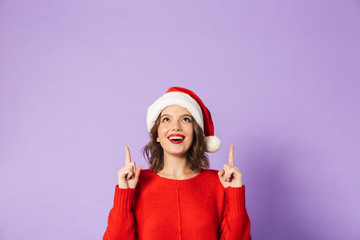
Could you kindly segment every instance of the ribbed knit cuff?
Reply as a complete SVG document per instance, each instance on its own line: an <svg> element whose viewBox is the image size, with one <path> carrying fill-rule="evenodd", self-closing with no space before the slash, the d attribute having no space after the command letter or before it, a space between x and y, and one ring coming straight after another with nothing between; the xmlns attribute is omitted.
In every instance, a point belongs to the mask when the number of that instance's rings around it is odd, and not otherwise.
<svg viewBox="0 0 360 240"><path fill-rule="evenodd" d="M245 185L241 186L243 187L229 187L225 188L226 199L227 199L230 209L230 213L233 212L239 212L243 213L246 212L245 201Z"/></svg>
<svg viewBox="0 0 360 240"><path fill-rule="evenodd" d="M115 188L114 205L114 209L116 209L122 211L126 211L131 210L131 206L133 202L135 189L127 188L129 189L123 189L118 187L118 185L117 184Z"/></svg>

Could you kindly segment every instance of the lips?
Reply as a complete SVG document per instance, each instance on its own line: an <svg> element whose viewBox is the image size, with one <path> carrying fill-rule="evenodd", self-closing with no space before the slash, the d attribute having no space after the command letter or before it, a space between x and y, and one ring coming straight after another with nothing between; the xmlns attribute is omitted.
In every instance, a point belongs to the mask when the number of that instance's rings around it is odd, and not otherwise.
<svg viewBox="0 0 360 240"><path fill-rule="evenodd" d="M185 136L180 134L172 134L168 136L169 141L174 144L179 144L183 142L185 138Z"/></svg>

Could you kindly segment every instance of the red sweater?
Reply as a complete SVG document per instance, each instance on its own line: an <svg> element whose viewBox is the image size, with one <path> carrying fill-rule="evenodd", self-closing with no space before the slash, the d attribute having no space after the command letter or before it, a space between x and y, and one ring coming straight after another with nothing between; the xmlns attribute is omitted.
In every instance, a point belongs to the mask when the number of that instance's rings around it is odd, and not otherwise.
<svg viewBox="0 0 360 240"><path fill-rule="evenodd" d="M116 186L115 193L114 205L109 215L107 228L103 238L105 240L133 240L137 239L142 240L160 240L164 239L171 240L214 240L218 239L225 240L251 240L250 231L250 221L245 206L245 186L236 188L229 187L224 189L218 177L218 171L214 170L207 170L203 169L198 175L192 178L184 180L176 180L160 177L151 170L146 169L141 171L137 185L135 189L121 189Z"/></svg>

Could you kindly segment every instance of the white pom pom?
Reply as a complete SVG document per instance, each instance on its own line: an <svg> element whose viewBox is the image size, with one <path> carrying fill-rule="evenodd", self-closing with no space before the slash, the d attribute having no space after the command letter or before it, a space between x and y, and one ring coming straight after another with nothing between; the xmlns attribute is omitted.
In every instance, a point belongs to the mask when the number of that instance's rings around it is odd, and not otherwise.
<svg viewBox="0 0 360 240"><path fill-rule="evenodd" d="M216 136L206 136L205 139L205 144L206 148L205 151L211 153L218 151L220 149L221 143L220 139Z"/></svg>

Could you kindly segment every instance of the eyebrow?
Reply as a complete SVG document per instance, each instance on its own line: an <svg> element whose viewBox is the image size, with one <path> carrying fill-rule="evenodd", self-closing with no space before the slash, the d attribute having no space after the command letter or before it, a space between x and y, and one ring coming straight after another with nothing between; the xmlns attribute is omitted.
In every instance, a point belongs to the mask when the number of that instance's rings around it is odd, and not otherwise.
<svg viewBox="0 0 360 240"><path fill-rule="evenodd" d="M181 117L187 116L192 118L193 117L189 114L185 114L180 116ZM164 114L159 117L170 116L170 117L173 115L168 114Z"/></svg>

